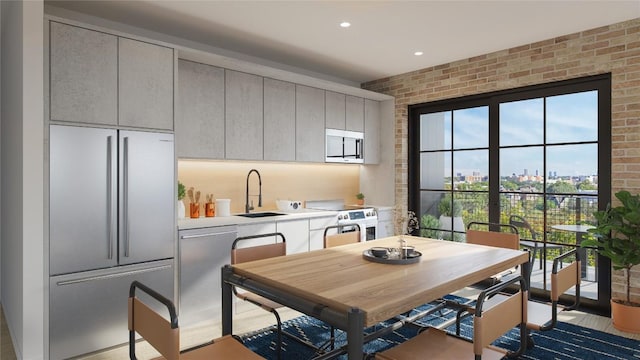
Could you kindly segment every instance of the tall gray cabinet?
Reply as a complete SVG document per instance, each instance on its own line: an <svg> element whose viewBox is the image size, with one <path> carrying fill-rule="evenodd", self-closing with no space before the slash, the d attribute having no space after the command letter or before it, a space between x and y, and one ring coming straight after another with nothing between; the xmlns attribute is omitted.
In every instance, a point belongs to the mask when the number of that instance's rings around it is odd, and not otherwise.
<svg viewBox="0 0 640 360"><path fill-rule="evenodd" d="M178 63L178 97L176 123L176 153L179 158L214 159L225 159L225 69L180 59Z"/></svg>
<svg viewBox="0 0 640 360"><path fill-rule="evenodd" d="M225 70L225 126L226 142L225 151L227 159L250 160L263 160L263 80L261 76L230 70Z"/></svg>
<svg viewBox="0 0 640 360"><path fill-rule="evenodd" d="M296 85L296 161L311 162L324 162L325 158L325 111L324 90L316 88L300 85Z"/></svg>
<svg viewBox="0 0 640 360"><path fill-rule="evenodd" d="M49 29L50 33L50 120L105 125L116 125L165 130L173 130L173 114L174 50L169 48L136 40L124 38L85 28L51 21Z"/></svg>
<svg viewBox="0 0 640 360"><path fill-rule="evenodd" d="M295 161L296 145L296 101L295 84L283 81L266 78L264 80L264 160L275 161Z"/></svg>

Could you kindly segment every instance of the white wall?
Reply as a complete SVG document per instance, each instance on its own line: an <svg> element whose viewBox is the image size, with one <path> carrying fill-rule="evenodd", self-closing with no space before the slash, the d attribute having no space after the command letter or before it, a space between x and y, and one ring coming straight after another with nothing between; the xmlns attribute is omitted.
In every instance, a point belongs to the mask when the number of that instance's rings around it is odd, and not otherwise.
<svg viewBox="0 0 640 360"><path fill-rule="evenodd" d="M361 166L360 179L360 191L366 196L365 203L380 206L395 206L395 188L394 184L395 178L395 119L394 114L395 104L394 100L380 101L380 161L378 165L369 165Z"/></svg>
<svg viewBox="0 0 640 360"><path fill-rule="evenodd" d="M18 359L44 359L44 296L43 241L44 188L43 99L43 0L24 1L2 1L2 37L1 88L2 104L1 113L2 117L0 135L2 178L0 187L1 205L2 288L0 294Z"/></svg>

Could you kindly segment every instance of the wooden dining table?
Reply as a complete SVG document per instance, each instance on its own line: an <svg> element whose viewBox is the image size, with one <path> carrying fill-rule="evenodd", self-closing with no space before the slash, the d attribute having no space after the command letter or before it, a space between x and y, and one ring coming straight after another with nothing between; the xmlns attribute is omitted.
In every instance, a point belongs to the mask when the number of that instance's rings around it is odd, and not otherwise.
<svg viewBox="0 0 640 360"><path fill-rule="evenodd" d="M364 329L487 278L493 275L520 265L522 274L528 274L528 254L522 251L409 236L403 236L406 243L422 254L417 262L412 264L389 264L373 262L363 257L363 252L373 247L398 248L400 239L396 236L370 241L233 265L225 265L222 269L222 335L232 334L232 285L254 292L288 307L331 324L347 332L347 353L349 359L363 359Z"/></svg>

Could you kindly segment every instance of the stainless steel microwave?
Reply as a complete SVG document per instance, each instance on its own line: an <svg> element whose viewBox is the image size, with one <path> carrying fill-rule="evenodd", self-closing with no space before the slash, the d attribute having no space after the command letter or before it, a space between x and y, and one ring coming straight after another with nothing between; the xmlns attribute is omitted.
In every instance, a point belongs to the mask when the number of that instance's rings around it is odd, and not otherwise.
<svg viewBox="0 0 640 360"><path fill-rule="evenodd" d="M326 162L343 163L363 163L364 161L363 149L364 135L362 132L349 131L333 129L326 129Z"/></svg>

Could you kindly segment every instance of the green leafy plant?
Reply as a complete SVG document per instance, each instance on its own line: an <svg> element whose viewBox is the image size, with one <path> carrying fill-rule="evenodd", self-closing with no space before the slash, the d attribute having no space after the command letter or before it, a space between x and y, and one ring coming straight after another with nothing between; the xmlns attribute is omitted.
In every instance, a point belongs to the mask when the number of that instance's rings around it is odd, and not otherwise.
<svg viewBox="0 0 640 360"><path fill-rule="evenodd" d="M359 200L363 200L365 197L363 193L358 193L357 195L356 193L356 198Z"/></svg>
<svg viewBox="0 0 640 360"><path fill-rule="evenodd" d="M635 306L640 306L640 303L630 302L630 271L633 266L640 264L640 195L632 195L627 191L622 190L614 194L622 204L613 208L610 203L605 210L593 212L598 225L588 231L594 236L582 241L581 246L595 248L595 251L611 260L613 268L617 270L624 270L626 281L626 298L618 301L626 305Z"/></svg>
<svg viewBox="0 0 640 360"><path fill-rule="evenodd" d="M178 182L178 190L177 194L178 196L178 200L182 200L185 196L186 192L186 189L184 185L180 182Z"/></svg>
<svg viewBox="0 0 640 360"><path fill-rule="evenodd" d="M439 230L434 230L439 228L440 224L439 219L432 215L428 214L423 214L421 218L420 235L422 237L437 239L439 238L440 232Z"/></svg>
<svg viewBox="0 0 640 360"><path fill-rule="evenodd" d="M462 215L462 205L458 200L452 199L451 195L445 195L441 200L438 206L438 209L441 215L452 217L458 217Z"/></svg>

